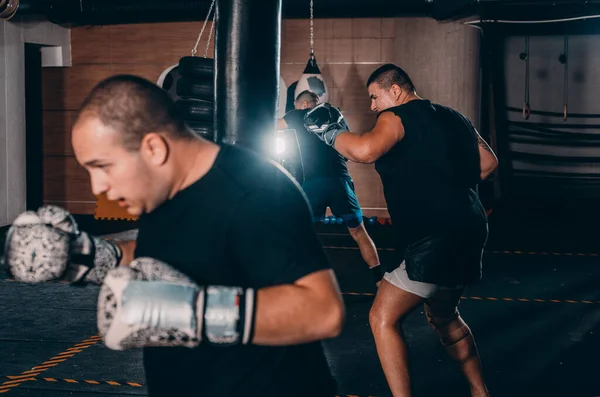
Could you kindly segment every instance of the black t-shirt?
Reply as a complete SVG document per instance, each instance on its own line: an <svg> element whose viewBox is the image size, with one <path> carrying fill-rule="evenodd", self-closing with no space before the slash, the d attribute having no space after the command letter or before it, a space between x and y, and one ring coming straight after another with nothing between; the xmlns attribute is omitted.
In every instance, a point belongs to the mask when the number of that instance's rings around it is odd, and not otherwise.
<svg viewBox="0 0 600 397"><path fill-rule="evenodd" d="M304 117L308 111L308 108L303 110L293 110L287 113L284 117L288 127L295 130L300 148L305 181L317 178L335 177L340 178L349 178L349 174L347 168L346 159L333 148L321 141L318 137L306 130L304 123Z"/></svg>
<svg viewBox="0 0 600 397"><path fill-rule="evenodd" d="M329 269L330 265L314 229L307 200L299 188L278 166L245 149L223 145L210 171L203 177L152 212L140 217L135 257L148 256L161 260L182 271L200 285L227 285L257 288L290 283L312 272ZM291 346L265 346L249 345L226 347L203 345L195 349L181 348L144 348L144 365L150 396L237 396L334 396L336 387L328 366L321 342Z"/></svg>
<svg viewBox="0 0 600 397"><path fill-rule="evenodd" d="M475 191L479 179L480 171L478 147L476 133L470 122L458 112L447 107L431 103L429 100L414 100L405 104L387 109L400 117L404 128L405 137L375 163L376 169L380 175L389 212L395 224L401 225L400 234L405 242L422 238L427 235L451 231L454 226L472 221L479 222L485 213Z"/></svg>

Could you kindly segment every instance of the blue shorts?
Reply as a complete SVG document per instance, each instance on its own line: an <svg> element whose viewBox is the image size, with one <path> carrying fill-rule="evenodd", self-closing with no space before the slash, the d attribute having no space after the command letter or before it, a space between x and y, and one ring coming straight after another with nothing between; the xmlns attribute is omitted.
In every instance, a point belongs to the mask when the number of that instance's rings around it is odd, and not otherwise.
<svg viewBox="0 0 600 397"><path fill-rule="evenodd" d="M315 222L320 221L324 216L328 206L334 215L342 218L348 228L355 228L361 225L363 221L363 216L362 211L355 193L353 181L349 178L320 178L310 179L304 182L302 187L309 201Z"/></svg>

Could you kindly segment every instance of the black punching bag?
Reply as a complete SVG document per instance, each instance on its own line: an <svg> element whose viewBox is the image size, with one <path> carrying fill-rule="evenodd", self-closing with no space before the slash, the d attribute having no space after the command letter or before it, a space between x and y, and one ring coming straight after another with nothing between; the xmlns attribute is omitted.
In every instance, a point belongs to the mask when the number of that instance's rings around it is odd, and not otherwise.
<svg viewBox="0 0 600 397"><path fill-rule="evenodd" d="M216 0L215 71L215 113L217 142L246 146L266 155L273 148L275 139L277 107L278 103L280 67L281 0Z"/></svg>

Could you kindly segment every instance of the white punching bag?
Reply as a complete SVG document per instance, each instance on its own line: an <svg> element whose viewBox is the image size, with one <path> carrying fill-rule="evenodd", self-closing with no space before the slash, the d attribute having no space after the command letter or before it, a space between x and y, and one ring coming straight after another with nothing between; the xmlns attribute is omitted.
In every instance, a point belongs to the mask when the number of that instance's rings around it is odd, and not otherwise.
<svg viewBox="0 0 600 397"><path fill-rule="evenodd" d="M328 90L316 60L314 53L311 53L309 60L303 73L297 84L294 95L294 99L302 92L307 90L316 94L319 98L320 102L329 102L329 95Z"/></svg>

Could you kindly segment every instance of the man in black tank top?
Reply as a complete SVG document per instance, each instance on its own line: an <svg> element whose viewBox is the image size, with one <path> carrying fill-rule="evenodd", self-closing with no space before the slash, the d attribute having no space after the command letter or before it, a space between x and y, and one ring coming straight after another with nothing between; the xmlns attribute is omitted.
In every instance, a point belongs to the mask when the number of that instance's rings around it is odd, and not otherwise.
<svg viewBox="0 0 600 397"><path fill-rule="evenodd" d="M364 226L362 210L356 195L353 181L348 171L345 158L334 149L324 143L305 128L304 123L304 117L308 111L316 106L319 102L318 96L314 93L309 91L303 91L295 98L294 109L286 113L284 117L278 120L278 130L294 129L299 146L303 178L301 184L310 204L315 222L320 221L324 216L328 206L336 217L342 218L350 234L359 247L361 254L377 284L383 275L376 247Z"/></svg>
<svg viewBox="0 0 600 397"><path fill-rule="evenodd" d="M387 64L374 71L367 82L372 110L379 113L376 124L370 132L350 133L338 109L325 105L316 106L305 118L306 127L345 157L355 162L374 163L382 181L385 196L396 237L396 250L404 259L398 267L386 272L370 313L370 319L381 363L390 388L395 396L411 396L405 341L396 327L414 308L423 303L428 321L439 337L450 356L457 360L471 387L471 396L482 397L489 395L482 373L481 363L471 331L458 313L458 305L465 286L481 280L481 260L488 233L486 214L476 192L476 186L497 168L496 156L466 117L454 110L419 97L409 76L397 65Z"/></svg>

